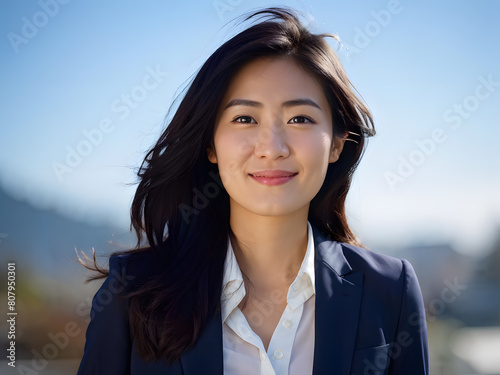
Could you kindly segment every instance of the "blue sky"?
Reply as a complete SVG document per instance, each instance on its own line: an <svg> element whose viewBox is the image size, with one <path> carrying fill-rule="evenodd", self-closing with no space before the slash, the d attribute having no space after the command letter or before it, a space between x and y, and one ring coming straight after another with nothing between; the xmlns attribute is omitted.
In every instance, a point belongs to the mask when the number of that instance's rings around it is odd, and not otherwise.
<svg viewBox="0 0 500 375"><path fill-rule="evenodd" d="M499 1L446 1L436 2L408 1L264 1L232 0L184 2L150 1L70 1L42 0L38 2L4 1L0 3L0 40L1 88L0 184L11 194L41 207L53 209L81 220L111 222L126 229L129 222L129 205L134 192L134 170L163 127L163 119L174 96L214 49L237 30L237 25L225 23L245 12L259 7L283 5L295 8L302 12L312 31L336 33L344 41L338 52L352 81L374 113L378 133L370 142L351 189L348 210L352 226L367 246L403 246L411 242L451 241L461 251L473 253L483 249L500 223L500 155L497 143L500 138L499 116L500 100Z"/></svg>

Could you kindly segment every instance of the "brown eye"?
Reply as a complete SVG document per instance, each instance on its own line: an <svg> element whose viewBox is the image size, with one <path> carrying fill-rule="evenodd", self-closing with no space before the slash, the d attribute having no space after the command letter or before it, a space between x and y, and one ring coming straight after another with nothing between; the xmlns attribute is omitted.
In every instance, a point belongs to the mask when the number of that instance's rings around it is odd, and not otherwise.
<svg viewBox="0 0 500 375"><path fill-rule="evenodd" d="M240 116L231 121L234 122L243 123L247 124L250 123L254 123L256 122L252 117L248 116Z"/></svg>
<svg viewBox="0 0 500 375"><path fill-rule="evenodd" d="M301 124L306 123L315 123L313 120L308 117L304 116L296 116L290 120L289 123Z"/></svg>

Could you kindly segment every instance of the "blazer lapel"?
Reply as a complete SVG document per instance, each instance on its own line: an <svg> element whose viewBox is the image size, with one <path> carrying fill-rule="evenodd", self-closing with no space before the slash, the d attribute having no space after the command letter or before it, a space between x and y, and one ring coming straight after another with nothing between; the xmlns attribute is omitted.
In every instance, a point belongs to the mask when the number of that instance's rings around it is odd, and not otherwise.
<svg viewBox="0 0 500 375"><path fill-rule="evenodd" d="M313 374L322 374L326 373L348 375L355 343L362 292L363 273L354 272L344 256L340 243L328 240L315 230L315 280L316 294L315 317L315 347L313 367Z"/></svg>
<svg viewBox="0 0 500 375"><path fill-rule="evenodd" d="M223 354L222 331L222 322L221 315L219 312L211 321L206 324L195 346L181 357L181 361L183 369L185 375L214 374L219 375L223 373Z"/></svg>

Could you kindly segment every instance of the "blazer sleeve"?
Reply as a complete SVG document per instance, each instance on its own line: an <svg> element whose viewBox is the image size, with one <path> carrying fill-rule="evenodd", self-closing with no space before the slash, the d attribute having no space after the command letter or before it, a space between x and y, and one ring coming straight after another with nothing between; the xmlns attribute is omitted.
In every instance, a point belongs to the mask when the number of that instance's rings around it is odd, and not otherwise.
<svg viewBox="0 0 500 375"><path fill-rule="evenodd" d="M109 275L93 298L90 316L91 320L87 328L84 354L77 375L96 375L103 374L110 375L119 374L130 374L130 362L131 344L127 311L125 304L117 297L125 291L131 277L126 275L122 266L122 257L114 256L109 259Z"/></svg>
<svg viewBox="0 0 500 375"><path fill-rule="evenodd" d="M417 277L411 264L407 260L402 260L403 266L403 296L399 320L395 340L391 348L391 359L388 373L394 375L404 374L409 375L429 375L427 332L425 310L421 292Z"/></svg>

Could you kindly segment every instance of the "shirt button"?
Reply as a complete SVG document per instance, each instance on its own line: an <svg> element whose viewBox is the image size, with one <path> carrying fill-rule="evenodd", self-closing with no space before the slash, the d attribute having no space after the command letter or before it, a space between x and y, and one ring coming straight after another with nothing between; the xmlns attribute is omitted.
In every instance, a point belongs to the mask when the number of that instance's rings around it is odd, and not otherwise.
<svg viewBox="0 0 500 375"><path fill-rule="evenodd" d="M266 353L265 353L261 351L260 356L262 360L265 360L267 357Z"/></svg>
<svg viewBox="0 0 500 375"><path fill-rule="evenodd" d="M284 320L283 322L283 326L286 328L290 328L292 325L291 321L289 320Z"/></svg>
<svg viewBox="0 0 500 375"><path fill-rule="evenodd" d="M284 355L284 353L280 350L276 350L274 353L274 357L277 359L282 359Z"/></svg>

